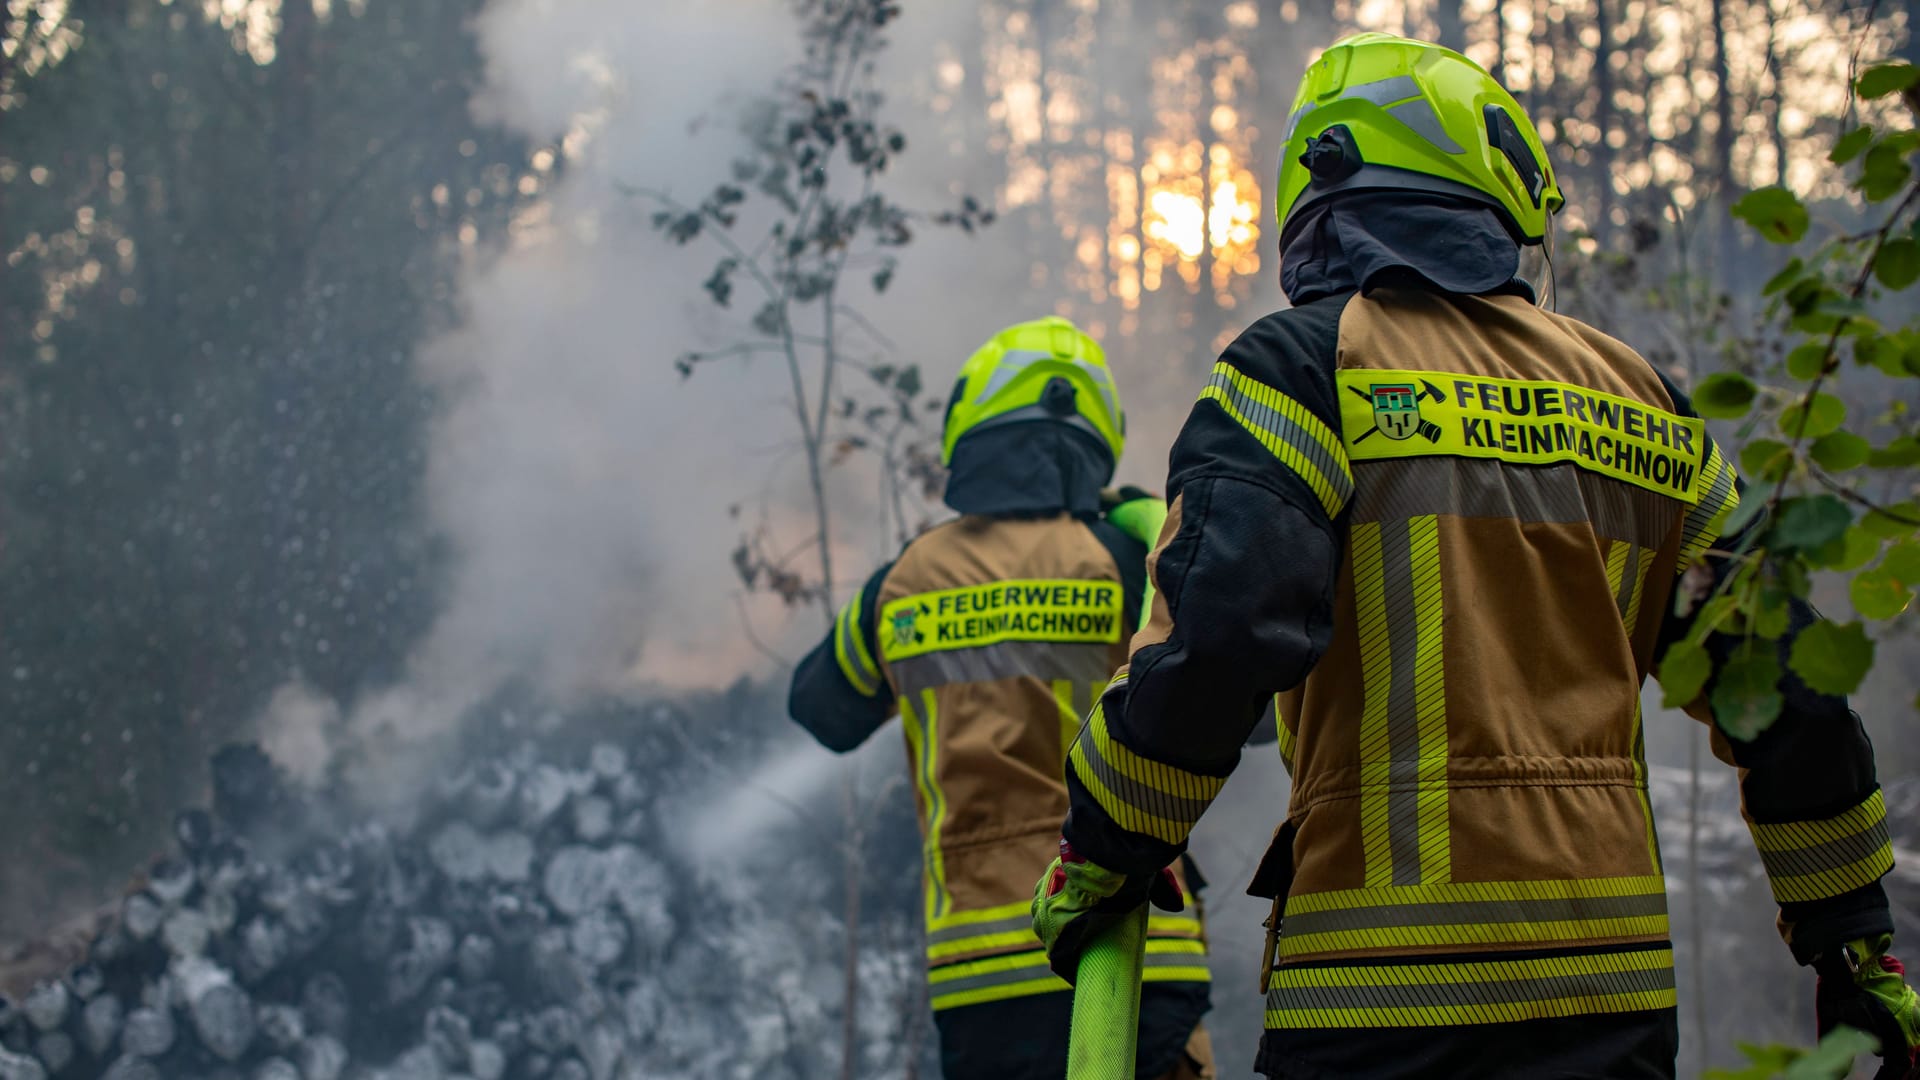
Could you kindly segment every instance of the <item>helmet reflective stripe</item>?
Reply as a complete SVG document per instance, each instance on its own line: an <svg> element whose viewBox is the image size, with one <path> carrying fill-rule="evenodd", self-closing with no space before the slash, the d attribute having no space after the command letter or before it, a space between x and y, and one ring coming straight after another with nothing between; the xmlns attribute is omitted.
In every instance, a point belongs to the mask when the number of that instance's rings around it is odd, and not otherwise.
<svg viewBox="0 0 1920 1080"><path fill-rule="evenodd" d="M1431 102L1427 100L1418 82L1410 76L1402 75L1346 87L1333 101L1361 99L1378 105L1438 148L1449 154L1465 153L1464 148L1445 131ZM1308 114L1332 101L1313 101L1297 109L1290 119L1286 141L1290 144L1301 120Z"/></svg>
<svg viewBox="0 0 1920 1080"><path fill-rule="evenodd" d="M1099 344L1064 318L1050 317L1006 328L983 345L963 366L948 408L943 435L943 463L950 463L955 443L969 433L1014 422L1041 420L1064 423L1092 434L1117 462L1124 443L1124 423L1119 395ZM1048 387L1062 382L1073 390L1071 412L1059 413L1064 397L1054 397L1049 409Z"/></svg>

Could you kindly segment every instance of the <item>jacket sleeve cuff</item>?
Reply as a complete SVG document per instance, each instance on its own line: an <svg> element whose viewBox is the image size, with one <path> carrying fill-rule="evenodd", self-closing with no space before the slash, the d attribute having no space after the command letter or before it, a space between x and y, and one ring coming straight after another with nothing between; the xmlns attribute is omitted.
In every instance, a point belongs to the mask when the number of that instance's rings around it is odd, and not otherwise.
<svg viewBox="0 0 1920 1080"><path fill-rule="evenodd" d="M1071 810L1062 834L1088 859L1106 868L1131 873L1149 873L1167 865L1184 850L1189 833L1226 782L1226 778L1196 773L1141 756L1113 736L1108 727L1105 708L1116 690L1124 691L1127 672L1123 670L1096 704L1068 756L1067 773Z"/></svg>
<svg viewBox="0 0 1920 1080"><path fill-rule="evenodd" d="M1865 800L1830 818L1776 823L1753 822L1750 827L1776 900L1783 905L1837 898L1876 882L1893 868L1893 853L1882 794L1877 787Z"/></svg>
<svg viewBox="0 0 1920 1080"><path fill-rule="evenodd" d="M1894 929L1884 888L1879 880L1844 894L1821 900L1782 904L1779 918L1781 930L1798 964L1808 965L1818 956L1850 941L1892 933Z"/></svg>

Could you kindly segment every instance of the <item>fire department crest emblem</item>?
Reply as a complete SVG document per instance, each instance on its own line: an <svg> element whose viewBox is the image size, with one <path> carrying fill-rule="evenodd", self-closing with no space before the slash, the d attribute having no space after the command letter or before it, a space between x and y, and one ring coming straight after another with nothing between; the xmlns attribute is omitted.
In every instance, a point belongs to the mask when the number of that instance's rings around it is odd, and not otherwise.
<svg viewBox="0 0 1920 1080"><path fill-rule="evenodd" d="M921 638L917 625L918 608L908 607L891 614L891 625L895 642L902 645L918 644Z"/></svg>
<svg viewBox="0 0 1920 1080"><path fill-rule="evenodd" d="M1349 387L1352 392L1368 401L1372 409L1374 427L1353 440L1358 443L1378 433L1393 441L1402 441L1418 435L1433 443L1437 443L1442 433L1438 425L1420 417L1420 404L1422 400L1444 401L1442 392L1429 381L1418 380L1374 383L1366 390Z"/></svg>

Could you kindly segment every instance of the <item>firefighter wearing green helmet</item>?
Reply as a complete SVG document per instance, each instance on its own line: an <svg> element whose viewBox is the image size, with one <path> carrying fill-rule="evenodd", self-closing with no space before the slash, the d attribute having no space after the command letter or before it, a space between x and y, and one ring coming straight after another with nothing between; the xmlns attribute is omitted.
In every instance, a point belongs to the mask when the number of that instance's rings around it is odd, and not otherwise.
<svg viewBox="0 0 1920 1080"><path fill-rule="evenodd" d="M1465 56L1422 42L1371 33L1338 41L1309 67L1288 122L1278 186L1282 286L1294 306L1255 322L1219 358L1170 455L1169 514L1147 566L1159 598L1070 751L1063 855L1035 887L1034 926L1063 974L1090 937L1143 903L1231 772L1265 701L1277 702L1279 748L1292 782L1286 813L1250 887L1274 903L1262 977L1266 1024L1257 1069L1284 1078L1669 1078L1676 1072L1675 983L1660 852L1648 797L1639 691L1668 642L1693 629L1671 602L1682 573L1720 580L1744 536L1726 535L1741 485L1682 391L1622 342L1538 306L1521 255L1547 245L1561 194L1537 132L1510 95ZM1870 744L1844 698L1815 692L1789 675L1778 722L1745 742L1718 728L1707 692L1687 711L1709 725L1716 753L1740 769L1744 807L1793 958L1816 969L1819 1024L1862 1026L1880 1039L1884 1080L1912 1076L1920 1013L1891 944L1885 876L1894 861ZM1784 652L1816 615L1798 601L1776 646ZM1718 632L1704 636L1717 667L1739 642Z"/></svg>
<svg viewBox="0 0 1920 1080"><path fill-rule="evenodd" d="M895 714L900 715L923 837L923 895L929 987L947 1080L1055 1080L1065 1073L1071 996L1028 926L1032 873L1054 855L1066 806L1065 751L1095 695L1121 662L1145 604L1145 556L1166 509L1161 500L1130 489L1123 495L1105 491L1123 451L1125 426L1119 393L1100 345L1065 319L1046 318L1009 327L988 340L962 367L946 412L941 457L949 472L944 501L961 516L916 538L847 600L832 631L795 671L789 713L829 749L850 751ZM1209 973L1194 891L1201 881L1188 865L1174 877L1182 910L1155 914L1150 922L1136 1076L1189 1080L1214 1075L1201 1018L1208 1006Z"/></svg>

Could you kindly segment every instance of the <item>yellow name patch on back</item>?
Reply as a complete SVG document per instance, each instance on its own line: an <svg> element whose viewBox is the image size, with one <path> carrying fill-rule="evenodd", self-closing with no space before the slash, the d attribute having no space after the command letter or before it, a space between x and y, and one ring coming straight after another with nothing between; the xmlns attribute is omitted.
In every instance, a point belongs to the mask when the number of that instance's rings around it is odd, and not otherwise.
<svg viewBox="0 0 1920 1080"><path fill-rule="evenodd" d="M1568 463L1691 504L1699 503L1713 478L1703 470L1709 448L1703 420L1680 416L1641 402L1571 384L1399 370L1350 369L1337 372L1343 440L1351 461L1437 455L1489 458L1520 464Z"/></svg>
<svg viewBox="0 0 1920 1080"><path fill-rule="evenodd" d="M884 605L878 630L882 654L890 661L937 651L977 647L1007 641L1032 641L1073 643L1118 641L1121 635L1124 599L1120 583L1070 578L1066 580L1010 580L907 596Z"/></svg>

